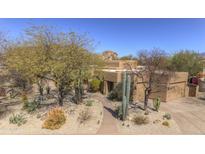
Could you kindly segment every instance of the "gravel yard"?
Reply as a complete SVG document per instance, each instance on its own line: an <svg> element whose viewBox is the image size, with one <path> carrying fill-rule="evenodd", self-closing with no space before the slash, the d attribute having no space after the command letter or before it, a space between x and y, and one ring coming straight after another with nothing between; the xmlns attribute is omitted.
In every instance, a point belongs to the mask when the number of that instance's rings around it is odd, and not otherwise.
<svg viewBox="0 0 205 154"><path fill-rule="evenodd" d="M29 114L22 110L22 104L17 105L9 107L8 106L8 111L5 113L1 114L0 119L0 134L32 134L30 135L38 134L42 135L47 134L96 134L96 133L100 126L102 119L103 115L102 110L103 112L103 107L101 103L97 100L93 100L92 106L87 106L84 104L78 105L71 103L69 103L65 104L63 108L66 116L66 122L60 129L54 130L42 129L42 124L46 117L46 112L51 108L55 106L45 107L37 110L35 113ZM25 116L27 121L24 125L18 126L14 124L9 124L9 119L12 114L16 114L19 113L23 113ZM91 116L91 118L83 123L80 123L78 118L80 113L86 110L88 110Z"/></svg>

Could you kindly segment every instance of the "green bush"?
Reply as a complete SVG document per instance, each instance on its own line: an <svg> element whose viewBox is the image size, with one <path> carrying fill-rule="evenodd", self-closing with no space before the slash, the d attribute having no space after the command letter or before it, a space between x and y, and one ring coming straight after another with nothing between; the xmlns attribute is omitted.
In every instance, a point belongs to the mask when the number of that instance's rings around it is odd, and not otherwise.
<svg viewBox="0 0 205 154"><path fill-rule="evenodd" d="M115 110L116 115L118 119L122 119L122 114L123 116L122 111L122 106L120 106L122 105L118 106Z"/></svg>
<svg viewBox="0 0 205 154"><path fill-rule="evenodd" d="M156 111L158 112L160 107L161 102L159 97L157 97L153 102L153 106Z"/></svg>
<svg viewBox="0 0 205 154"><path fill-rule="evenodd" d="M123 95L122 90L122 83L118 83L120 84L117 84L114 88L108 95L108 99L112 100L121 101L122 99L122 93Z"/></svg>
<svg viewBox="0 0 205 154"><path fill-rule="evenodd" d="M163 116L163 120L164 119L170 120L171 118L171 114L167 113L166 112Z"/></svg>
<svg viewBox="0 0 205 154"><path fill-rule="evenodd" d="M100 90L101 81L98 79L93 79L90 84L90 87L93 92L96 92Z"/></svg>
<svg viewBox="0 0 205 154"><path fill-rule="evenodd" d="M23 107L23 109L27 111L28 113L36 111L37 107L38 109L39 103L37 101L33 101L29 102L30 101L25 101Z"/></svg>
<svg viewBox="0 0 205 154"><path fill-rule="evenodd" d="M122 94L123 96L122 87L122 83L118 83L114 88L108 95L108 99L111 100L122 101ZM133 99L133 85L134 85L132 81L130 91L130 101L134 100Z"/></svg>
<svg viewBox="0 0 205 154"><path fill-rule="evenodd" d="M92 100L87 100L86 102L86 106L92 106L94 101Z"/></svg>
<svg viewBox="0 0 205 154"><path fill-rule="evenodd" d="M27 121L23 114L21 113L19 114L13 114L9 119L10 124L18 124L16 125L20 126L26 123Z"/></svg>

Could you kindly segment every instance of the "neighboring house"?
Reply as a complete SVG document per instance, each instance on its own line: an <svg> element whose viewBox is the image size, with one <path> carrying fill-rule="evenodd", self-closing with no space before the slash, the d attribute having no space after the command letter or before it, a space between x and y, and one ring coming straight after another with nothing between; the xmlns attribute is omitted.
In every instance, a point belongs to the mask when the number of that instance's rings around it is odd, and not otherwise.
<svg viewBox="0 0 205 154"><path fill-rule="evenodd" d="M105 50L102 54L103 58L105 61L116 60L118 56L119 55L115 52L110 50L106 51Z"/></svg>
<svg viewBox="0 0 205 154"><path fill-rule="evenodd" d="M136 68L137 66L137 61L135 60L111 60L113 61L108 61L106 67L102 70L103 72L103 94L107 95L108 93L112 91L115 86L122 81L123 72L128 71L130 71L130 65L132 68Z"/></svg>

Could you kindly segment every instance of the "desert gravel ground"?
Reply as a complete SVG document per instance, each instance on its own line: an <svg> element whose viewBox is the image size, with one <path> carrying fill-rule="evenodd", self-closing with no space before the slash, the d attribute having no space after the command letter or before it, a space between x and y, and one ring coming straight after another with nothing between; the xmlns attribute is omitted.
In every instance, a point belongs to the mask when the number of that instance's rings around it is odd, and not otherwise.
<svg viewBox="0 0 205 154"><path fill-rule="evenodd" d="M66 116L67 117L66 122L60 129L54 130L42 129L42 125L44 120L45 120L45 109L41 109L37 112L32 114L28 114L24 111L20 110L22 109L22 104L10 107L8 112L3 115L1 115L0 120L0 134L5 134L3 135L12 134L17 134L28 135L26 134L34 135L36 134L41 135L60 134L58 135L75 134L96 134L101 124L103 116L103 107L100 101L94 100L94 101L93 105L88 107L84 104L80 105L76 105L72 103L65 104L64 107L65 112ZM9 122L9 118L12 114L13 113L24 113L26 118L27 118L27 123L23 125L18 127L17 125L11 124ZM86 109L87 107L91 114L91 119L82 124L81 125L78 119L79 114L81 111ZM50 109L46 109L47 112ZM40 119L38 116L36 115L40 115Z"/></svg>

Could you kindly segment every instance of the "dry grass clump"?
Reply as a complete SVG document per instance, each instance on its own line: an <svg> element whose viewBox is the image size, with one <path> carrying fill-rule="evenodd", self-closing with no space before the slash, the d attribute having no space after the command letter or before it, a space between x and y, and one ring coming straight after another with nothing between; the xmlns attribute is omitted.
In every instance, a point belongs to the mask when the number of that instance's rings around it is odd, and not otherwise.
<svg viewBox="0 0 205 154"><path fill-rule="evenodd" d="M165 121L161 124L167 127L170 127L170 123L167 121Z"/></svg>
<svg viewBox="0 0 205 154"><path fill-rule="evenodd" d="M79 113L79 115L78 119L81 124L86 122L87 121L91 119L91 112L86 108L87 109L83 110Z"/></svg>
<svg viewBox="0 0 205 154"><path fill-rule="evenodd" d="M49 111L46 119L43 124L42 128L51 129L51 130L58 129L65 123L66 119L66 117L64 113L63 109L59 108L53 108L53 109Z"/></svg>
<svg viewBox="0 0 205 154"><path fill-rule="evenodd" d="M134 123L134 124L139 125L148 124L149 122L149 121L148 117L140 115L135 116L132 120Z"/></svg>

